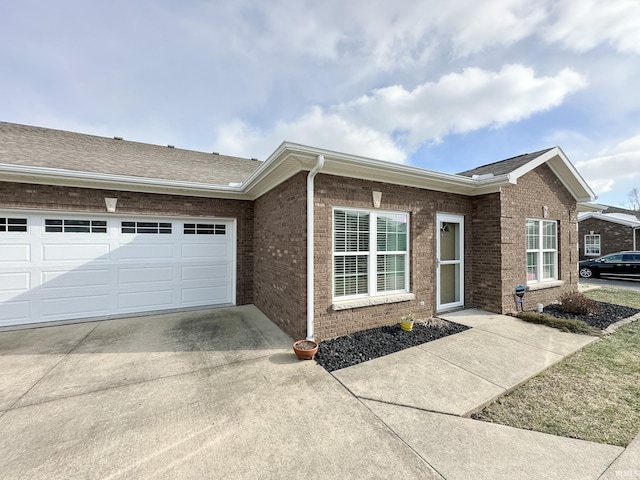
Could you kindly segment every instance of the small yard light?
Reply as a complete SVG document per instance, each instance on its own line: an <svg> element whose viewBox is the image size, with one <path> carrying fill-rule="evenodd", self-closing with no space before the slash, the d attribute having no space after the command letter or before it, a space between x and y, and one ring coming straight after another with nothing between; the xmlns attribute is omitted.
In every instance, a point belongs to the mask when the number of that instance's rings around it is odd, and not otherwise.
<svg viewBox="0 0 640 480"><path fill-rule="evenodd" d="M517 302L520 306L521 307L521 311L524 311L523 300L526 291L526 287L523 285L517 285L515 289L515 294L518 298Z"/></svg>

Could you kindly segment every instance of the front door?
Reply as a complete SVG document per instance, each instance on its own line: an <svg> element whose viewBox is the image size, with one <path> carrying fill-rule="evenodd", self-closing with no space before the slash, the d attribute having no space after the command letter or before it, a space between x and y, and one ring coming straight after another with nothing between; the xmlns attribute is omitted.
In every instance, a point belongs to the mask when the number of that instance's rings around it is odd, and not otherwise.
<svg viewBox="0 0 640 480"><path fill-rule="evenodd" d="M436 274L437 296L437 310L439 311L464 306L464 217L459 215L437 214L437 243Z"/></svg>

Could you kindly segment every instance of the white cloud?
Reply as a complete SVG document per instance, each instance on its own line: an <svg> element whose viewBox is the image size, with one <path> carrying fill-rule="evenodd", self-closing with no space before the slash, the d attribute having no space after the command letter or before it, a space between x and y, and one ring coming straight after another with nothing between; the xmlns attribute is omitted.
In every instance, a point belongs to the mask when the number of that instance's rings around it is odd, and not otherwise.
<svg viewBox="0 0 640 480"><path fill-rule="evenodd" d="M610 151L603 155L576 163L576 167L581 174L598 195L617 190L630 191L634 182L637 183L640 179L640 134L624 140Z"/></svg>
<svg viewBox="0 0 640 480"><path fill-rule="evenodd" d="M438 142L448 134L466 132L488 127L499 127L560 105L566 96L584 87L587 81L582 75L568 69L563 70L553 77L537 77L532 69L518 65L507 65L497 73L469 67L462 72L445 75L436 82L426 82L410 91L399 85L382 88L353 100L323 109L317 106L296 120L289 122L277 122L269 131L258 132L237 121L219 129L217 145L229 152L247 155L246 149L252 148L264 155L273 150L280 141L285 140L316 145L360 155L400 162L404 161L407 154L426 142Z"/></svg>
<svg viewBox="0 0 640 480"><path fill-rule="evenodd" d="M609 44L621 52L634 53L640 53L640 3L636 0L564 0L553 4L551 20L543 30L543 38L548 42L552 43L559 42L566 48L580 52L591 50L601 44Z"/></svg>

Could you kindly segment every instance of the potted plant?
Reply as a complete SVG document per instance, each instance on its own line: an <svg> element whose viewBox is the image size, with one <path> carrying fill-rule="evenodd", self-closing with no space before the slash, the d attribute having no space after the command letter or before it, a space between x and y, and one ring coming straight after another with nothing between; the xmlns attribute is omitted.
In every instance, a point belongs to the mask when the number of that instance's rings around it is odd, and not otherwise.
<svg viewBox="0 0 640 480"><path fill-rule="evenodd" d="M401 318L401 326L402 330L407 331L412 331L414 322L413 312L409 312L409 314L402 317Z"/></svg>
<svg viewBox="0 0 640 480"><path fill-rule="evenodd" d="M296 355L299 360L312 360L317 352L318 348L318 343L312 340L299 340L294 342L293 349Z"/></svg>

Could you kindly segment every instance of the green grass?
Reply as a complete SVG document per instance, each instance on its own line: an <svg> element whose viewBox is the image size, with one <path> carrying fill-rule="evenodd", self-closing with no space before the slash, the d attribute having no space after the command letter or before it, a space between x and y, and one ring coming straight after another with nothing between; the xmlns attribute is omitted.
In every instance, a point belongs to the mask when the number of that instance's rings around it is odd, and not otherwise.
<svg viewBox="0 0 640 480"><path fill-rule="evenodd" d="M577 319L571 319L557 318L549 314L534 312L523 312L515 315L520 319L530 323L540 324L556 328L562 331L596 336L600 335L600 331Z"/></svg>
<svg viewBox="0 0 640 480"><path fill-rule="evenodd" d="M585 291L584 295L594 300L613 304L622 305L634 308L640 308L640 292L630 290L603 288L598 288Z"/></svg>
<svg viewBox="0 0 640 480"><path fill-rule="evenodd" d="M614 334L588 346L542 373L508 395L497 400L482 411L481 416L486 420L516 427L625 447L640 431L640 322L635 322L617 330ZM611 302L611 298L622 298L630 306L640 305L637 293L631 292L599 293L595 290L587 292L590 298Z"/></svg>

